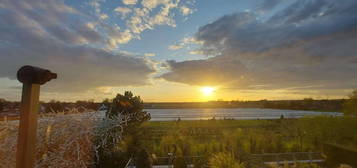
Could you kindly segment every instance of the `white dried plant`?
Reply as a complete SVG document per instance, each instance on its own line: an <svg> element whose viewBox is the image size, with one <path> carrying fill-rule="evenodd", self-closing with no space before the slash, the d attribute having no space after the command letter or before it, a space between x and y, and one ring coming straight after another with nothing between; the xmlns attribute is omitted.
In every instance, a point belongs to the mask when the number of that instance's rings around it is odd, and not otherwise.
<svg viewBox="0 0 357 168"><path fill-rule="evenodd" d="M95 161L95 154L99 154L97 150L102 145L106 145L108 142L106 137L112 136L114 141L119 141L121 138L121 133L123 130L122 124L126 123L127 118L115 117L110 119L105 117L104 111L94 112L76 113L77 109L72 109L65 114L67 115L57 113L42 115L38 121L36 152L36 160L35 167L71 168L86 167L92 165ZM8 121L6 122L0 122L0 168L8 168L15 167L16 157L16 150L19 121ZM114 128L121 130L120 132L115 135L111 135L109 130ZM98 144L94 142L94 141L97 136L101 137Z"/></svg>

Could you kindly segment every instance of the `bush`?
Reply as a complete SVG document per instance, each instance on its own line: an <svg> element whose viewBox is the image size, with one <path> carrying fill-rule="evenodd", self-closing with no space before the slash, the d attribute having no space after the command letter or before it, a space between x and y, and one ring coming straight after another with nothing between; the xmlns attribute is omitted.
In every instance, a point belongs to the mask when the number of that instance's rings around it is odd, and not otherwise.
<svg viewBox="0 0 357 168"><path fill-rule="evenodd" d="M0 99L0 112L2 112L4 108L4 103L2 99Z"/></svg>
<svg viewBox="0 0 357 168"><path fill-rule="evenodd" d="M103 103L107 105L108 107L106 112L106 116L103 120L101 124L105 125L96 131L100 132L97 135L96 142L98 145L98 153L96 156L97 163L97 167L119 167L126 161L131 157L133 157L140 147L138 143L137 137L139 136L140 126L142 123L150 119L150 116L147 112L143 111L143 102L139 96L134 96L131 92L127 91L123 95L119 94L113 99L111 104L107 98ZM122 143L122 139L126 139L126 141Z"/></svg>
<svg viewBox="0 0 357 168"><path fill-rule="evenodd" d="M110 118L115 117L120 117L124 119L129 123L127 124L135 124L139 125L143 122L149 120L150 120L150 116L147 112L143 111L144 104L140 96L134 96L131 91L126 91L123 95L119 94L113 99L111 104L106 113L106 116Z"/></svg>
<svg viewBox="0 0 357 168"><path fill-rule="evenodd" d="M137 158L136 161L136 167L139 168L152 168L153 161L148 151L144 149L142 149L139 153Z"/></svg>
<svg viewBox="0 0 357 168"><path fill-rule="evenodd" d="M345 115L356 116L357 116L357 90L356 90L352 92L353 93L349 95L349 99L344 102L343 107L343 111Z"/></svg>
<svg viewBox="0 0 357 168"><path fill-rule="evenodd" d="M245 167L243 163L238 163L240 162L236 160L233 154L222 152L221 152L212 156L209 160L209 164L210 168L243 168Z"/></svg>

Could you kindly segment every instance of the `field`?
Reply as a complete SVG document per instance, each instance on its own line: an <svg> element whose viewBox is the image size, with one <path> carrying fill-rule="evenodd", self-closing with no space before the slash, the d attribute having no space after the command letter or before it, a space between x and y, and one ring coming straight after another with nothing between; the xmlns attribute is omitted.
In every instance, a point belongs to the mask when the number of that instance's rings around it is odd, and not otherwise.
<svg viewBox="0 0 357 168"><path fill-rule="evenodd" d="M258 166L257 160L252 159L253 154L280 153L312 152L317 153L323 152L324 144L338 144L350 149L357 149L357 119L346 117L315 117L313 118L290 119L274 120L213 120L191 121L165 122L148 122L143 125L140 144L158 157L166 156L170 153L174 152L177 157L198 156L202 157L199 164L204 165L208 163L210 158L219 153L224 153L233 154L236 160L250 167Z"/></svg>
<svg viewBox="0 0 357 168"><path fill-rule="evenodd" d="M116 158L120 158L119 167L124 167L124 163L131 157L135 156L140 149L145 149L154 157L154 163L163 164L169 162L168 154L174 155L177 159L172 163L179 167L190 162L202 167L211 164L221 157L229 158L245 167L262 167L260 160L254 159L253 154L305 152L322 152L324 143L337 144L349 149L357 149L357 117L313 117L313 118L266 120L215 120L144 122L137 133L115 135L121 139L117 147ZM95 163L95 156L98 152L94 142L99 133L97 128L103 128L102 116L93 112L85 114L54 115L50 117L42 117L39 122L36 167L87 167ZM14 167L18 121L0 122L0 167Z"/></svg>
<svg viewBox="0 0 357 168"><path fill-rule="evenodd" d="M176 136L176 139L188 137L191 138L196 136L199 138L193 138L210 141L214 138L218 138L219 140L238 138L235 140L250 138L257 142L263 138L266 143L271 144L280 143L280 138L283 142L283 149L270 149L258 148L257 152L269 152L299 151L320 150L316 144L321 143L336 143L345 145L350 147L357 148L357 118L351 117L328 117L322 116L320 117L307 117L299 119L262 120L209 120L187 121L178 121L174 122L166 121L147 122L142 125L143 133L144 138L156 140L170 137L171 136Z"/></svg>

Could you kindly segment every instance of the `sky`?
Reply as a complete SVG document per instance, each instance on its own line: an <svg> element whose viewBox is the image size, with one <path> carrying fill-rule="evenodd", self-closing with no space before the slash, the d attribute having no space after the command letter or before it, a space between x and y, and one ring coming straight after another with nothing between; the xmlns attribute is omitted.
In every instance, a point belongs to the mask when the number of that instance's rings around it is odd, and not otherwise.
<svg viewBox="0 0 357 168"><path fill-rule="evenodd" d="M58 74L58 78L42 86L40 100L47 101L54 99L64 101L89 100L101 101L106 98L112 98L117 94L129 90L143 98L147 102L177 102L223 100L253 100L270 99L274 100L312 98L319 99L345 98L352 90L357 88L357 0L336 1L332 0L26 0L0 0L0 98L11 100L20 100L22 84L16 80L16 72L22 65L31 65L46 68Z"/></svg>

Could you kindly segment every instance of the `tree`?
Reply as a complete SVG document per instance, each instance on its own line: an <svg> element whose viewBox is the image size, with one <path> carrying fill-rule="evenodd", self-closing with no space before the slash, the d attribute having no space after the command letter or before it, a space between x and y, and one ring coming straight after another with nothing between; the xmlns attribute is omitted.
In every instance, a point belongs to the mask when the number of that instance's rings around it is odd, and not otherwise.
<svg viewBox="0 0 357 168"><path fill-rule="evenodd" d="M118 167L126 163L123 163L133 156L141 146L138 142L138 137L140 129L140 125L144 122L150 119L149 113L143 111L143 102L140 96L134 96L131 91L127 91L123 94L125 95L119 94L112 100L106 99L103 103L108 107L106 112L106 116L100 124L97 130L96 144L98 153L96 156L96 167ZM142 157L146 156L145 151L138 154ZM126 141L123 143L121 142Z"/></svg>
<svg viewBox="0 0 357 168"><path fill-rule="evenodd" d="M150 114L144 111L143 112L144 105L142 99L138 96L134 96L132 92L128 91L125 91L124 95L118 94L117 95L113 100L111 104L106 113L106 116L110 118L117 117L122 117L127 120L128 124L140 125L141 123L145 121L150 120Z"/></svg>
<svg viewBox="0 0 357 168"><path fill-rule="evenodd" d="M5 104L5 100L4 99L0 99L0 112L2 112L4 108Z"/></svg>
<svg viewBox="0 0 357 168"><path fill-rule="evenodd" d="M357 116L357 90L355 90L349 95L349 99L346 100L343 105L343 111L345 115L356 116Z"/></svg>

